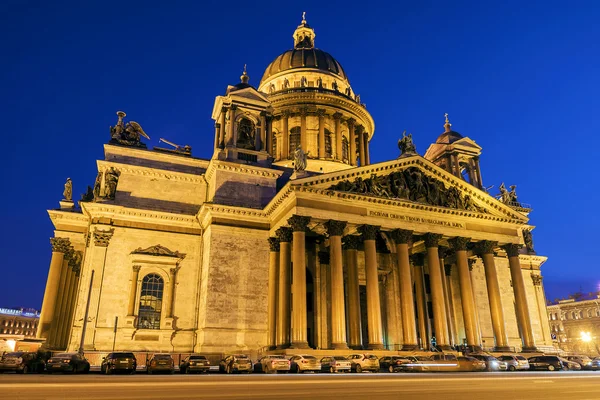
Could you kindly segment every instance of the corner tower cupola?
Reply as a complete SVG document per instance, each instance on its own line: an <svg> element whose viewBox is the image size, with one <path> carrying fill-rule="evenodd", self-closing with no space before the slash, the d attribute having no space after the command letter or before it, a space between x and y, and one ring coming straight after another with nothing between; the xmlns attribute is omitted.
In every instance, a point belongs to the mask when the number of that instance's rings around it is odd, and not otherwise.
<svg viewBox="0 0 600 400"><path fill-rule="evenodd" d="M298 26L293 35L294 41L294 49L310 49L314 48L314 40L316 35L313 29L307 24L305 16L307 13L303 12L301 24Z"/></svg>
<svg viewBox="0 0 600 400"><path fill-rule="evenodd" d="M456 176L463 179L472 185L483 190L483 186L479 162L479 158L482 148L471 139L463 136L459 133L451 129L451 125L446 112L445 117L444 132L437 138L436 142L430 145L424 157L435 164Z"/></svg>

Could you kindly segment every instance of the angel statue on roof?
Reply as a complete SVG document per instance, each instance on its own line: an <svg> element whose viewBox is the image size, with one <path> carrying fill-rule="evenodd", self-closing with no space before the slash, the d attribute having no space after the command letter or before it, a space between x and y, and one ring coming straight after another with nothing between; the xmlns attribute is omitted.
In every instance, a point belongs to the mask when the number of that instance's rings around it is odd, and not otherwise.
<svg viewBox="0 0 600 400"><path fill-rule="evenodd" d="M139 123L132 121L125 124L123 120L127 113L120 111L117 112L118 119L117 123L114 127L110 127L111 137L110 143L113 143L122 145L146 148L145 144L141 142L140 137L142 136L148 139L151 139L144 131Z"/></svg>

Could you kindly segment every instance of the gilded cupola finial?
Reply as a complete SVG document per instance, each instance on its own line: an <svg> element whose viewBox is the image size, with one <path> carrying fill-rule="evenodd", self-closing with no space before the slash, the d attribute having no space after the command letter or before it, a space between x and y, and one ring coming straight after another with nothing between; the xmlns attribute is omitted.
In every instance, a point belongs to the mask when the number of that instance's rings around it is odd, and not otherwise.
<svg viewBox="0 0 600 400"><path fill-rule="evenodd" d="M451 123L449 121L448 117L448 113L446 113L444 114L445 118L445 123L444 128L445 126L445 132L450 132L451 130Z"/></svg>
<svg viewBox="0 0 600 400"><path fill-rule="evenodd" d="M302 24L306 24L306 12L303 12L302 15L302 22L301 22Z"/></svg>
<svg viewBox="0 0 600 400"><path fill-rule="evenodd" d="M242 83L247 84L249 81L249 76L247 75L246 64L244 64L244 68L243 73L240 78Z"/></svg>

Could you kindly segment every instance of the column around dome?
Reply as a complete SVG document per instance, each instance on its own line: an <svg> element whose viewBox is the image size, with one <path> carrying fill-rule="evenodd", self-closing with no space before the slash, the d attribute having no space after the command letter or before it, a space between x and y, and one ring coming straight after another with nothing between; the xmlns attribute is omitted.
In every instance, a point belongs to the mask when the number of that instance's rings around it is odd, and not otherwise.
<svg viewBox="0 0 600 400"><path fill-rule="evenodd" d="M355 126L354 128L355 120L351 118L347 120L349 140L349 161L350 165L355 166L356 166L356 147Z"/></svg>

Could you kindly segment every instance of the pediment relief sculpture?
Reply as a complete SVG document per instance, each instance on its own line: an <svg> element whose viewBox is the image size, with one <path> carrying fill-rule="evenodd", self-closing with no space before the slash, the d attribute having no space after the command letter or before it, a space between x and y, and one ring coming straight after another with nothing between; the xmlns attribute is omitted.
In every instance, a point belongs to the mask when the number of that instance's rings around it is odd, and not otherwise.
<svg viewBox="0 0 600 400"><path fill-rule="evenodd" d="M139 248L133 251L131 254L139 254L157 256L163 256L181 258L181 259L185 258L186 254L177 251L173 251L159 244L152 246L145 249Z"/></svg>
<svg viewBox="0 0 600 400"><path fill-rule="evenodd" d="M437 206L484 213L488 211L474 203L470 196L464 195L455 187L446 187L442 181L424 174L418 167L409 167L403 170L380 176L372 174L370 178L365 179L358 177L352 181L345 180L329 187L328 189L338 191L369 195L391 199L405 200Z"/></svg>

